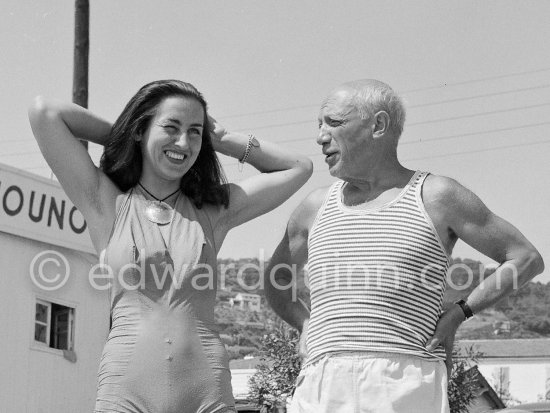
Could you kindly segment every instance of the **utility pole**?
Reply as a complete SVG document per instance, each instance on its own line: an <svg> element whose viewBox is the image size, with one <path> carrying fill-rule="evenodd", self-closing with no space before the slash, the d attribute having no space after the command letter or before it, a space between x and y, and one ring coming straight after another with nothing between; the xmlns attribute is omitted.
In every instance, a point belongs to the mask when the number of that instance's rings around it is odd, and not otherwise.
<svg viewBox="0 0 550 413"><path fill-rule="evenodd" d="M73 83L72 98L73 102L85 108L88 108L88 72L89 50L89 0L75 0L75 23L74 54ZM83 145L88 149L88 142L81 140Z"/></svg>

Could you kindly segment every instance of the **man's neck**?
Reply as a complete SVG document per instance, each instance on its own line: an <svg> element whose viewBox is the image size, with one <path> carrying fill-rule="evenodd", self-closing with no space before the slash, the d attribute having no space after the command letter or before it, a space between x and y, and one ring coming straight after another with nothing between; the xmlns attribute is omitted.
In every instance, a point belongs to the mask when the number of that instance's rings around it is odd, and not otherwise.
<svg viewBox="0 0 550 413"><path fill-rule="evenodd" d="M406 168L397 161L394 163L382 165L378 165L370 170L365 171L361 176L347 177L341 178L348 183L348 186L355 191L364 192L374 192L382 190L385 190L406 185L414 173L415 172Z"/></svg>
<svg viewBox="0 0 550 413"><path fill-rule="evenodd" d="M343 179L348 183L344 189L344 203L349 206L363 204L376 200L383 202L392 197L408 184L415 172L406 168L399 164L398 167L383 169L377 169L375 173L367 174L360 178L349 178Z"/></svg>

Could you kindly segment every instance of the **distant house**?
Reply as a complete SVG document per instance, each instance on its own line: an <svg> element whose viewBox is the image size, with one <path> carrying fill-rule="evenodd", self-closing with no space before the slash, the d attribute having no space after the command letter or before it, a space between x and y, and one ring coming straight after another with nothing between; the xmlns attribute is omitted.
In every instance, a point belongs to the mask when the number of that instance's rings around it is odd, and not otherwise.
<svg viewBox="0 0 550 413"><path fill-rule="evenodd" d="M235 297L230 300L231 306L237 306L244 310L249 310L258 312L261 311L261 296L256 294L242 293L238 293Z"/></svg>
<svg viewBox="0 0 550 413"><path fill-rule="evenodd" d="M461 349L467 349L473 347L475 351L482 353L478 361L478 369L496 391L499 396L504 400L508 399L516 403L523 403L536 402L541 400L550 399L550 338L541 339L478 340L461 340L458 344Z"/></svg>
<svg viewBox="0 0 550 413"><path fill-rule="evenodd" d="M501 321L497 321L493 322L493 329L494 327L493 334L496 335L509 334L510 332L511 326L511 322L508 320L505 320Z"/></svg>

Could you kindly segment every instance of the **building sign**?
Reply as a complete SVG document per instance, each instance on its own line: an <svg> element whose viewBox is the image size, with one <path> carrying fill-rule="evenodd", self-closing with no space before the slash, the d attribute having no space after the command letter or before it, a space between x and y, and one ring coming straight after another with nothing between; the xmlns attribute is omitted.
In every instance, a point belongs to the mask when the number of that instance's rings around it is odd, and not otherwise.
<svg viewBox="0 0 550 413"><path fill-rule="evenodd" d="M91 253L95 252L89 236L84 218L67 197L57 182L36 176L5 165L0 164L0 231L60 246Z"/></svg>

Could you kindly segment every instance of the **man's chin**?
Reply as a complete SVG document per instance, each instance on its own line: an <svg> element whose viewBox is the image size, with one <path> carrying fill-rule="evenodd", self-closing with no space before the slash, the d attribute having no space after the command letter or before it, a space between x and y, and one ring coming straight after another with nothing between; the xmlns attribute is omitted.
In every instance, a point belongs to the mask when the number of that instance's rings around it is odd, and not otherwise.
<svg viewBox="0 0 550 413"><path fill-rule="evenodd" d="M328 171L330 175L336 178L340 178L340 173L341 171L337 164L333 164L335 165L329 165Z"/></svg>

